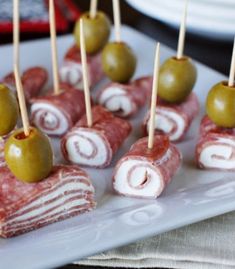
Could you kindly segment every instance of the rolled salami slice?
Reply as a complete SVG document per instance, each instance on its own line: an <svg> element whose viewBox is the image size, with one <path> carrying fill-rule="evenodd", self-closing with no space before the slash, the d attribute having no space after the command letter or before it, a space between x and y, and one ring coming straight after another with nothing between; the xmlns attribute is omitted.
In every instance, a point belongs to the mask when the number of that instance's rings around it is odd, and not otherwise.
<svg viewBox="0 0 235 269"><path fill-rule="evenodd" d="M222 128L218 127L210 120L208 116L206 116L201 120L200 131L200 137L197 144L195 157L198 167L203 169L207 169L228 170L235 171L235 128Z"/></svg>
<svg viewBox="0 0 235 269"><path fill-rule="evenodd" d="M1 168L0 179L0 236L5 238L15 236L44 226L67 218L72 217L91 210L95 207L96 204L94 200L94 188L87 174L77 166L69 166L61 165L59 166L55 166L49 177L38 183L28 184L17 180L12 174L8 168Z"/></svg>
<svg viewBox="0 0 235 269"><path fill-rule="evenodd" d="M126 84L115 83L111 83L104 87L98 94L97 98L97 102L116 115L124 118L132 116L137 113L139 109L147 103L147 97L149 96L149 92L151 88L152 82L152 77L143 77Z"/></svg>
<svg viewBox="0 0 235 269"><path fill-rule="evenodd" d="M91 128L87 127L87 123L86 116L83 116L79 122L62 138L61 143L61 147L64 158L68 161L72 163L88 166L100 168L107 167L110 163L115 153L119 148L129 134L131 130L131 125L126 121L122 119L115 117L112 113L108 111L104 108L100 106L92 107L93 123Z"/></svg>
<svg viewBox="0 0 235 269"><path fill-rule="evenodd" d="M47 82L48 78L48 75L47 70L41 67L33 67L28 69L23 73L23 74L21 78L24 91L25 95L26 101L29 102L31 98L37 97ZM10 73L3 78L2 82L15 92L16 92L14 74Z"/></svg>
<svg viewBox="0 0 235 269"><path fill-rule="evenodd" d="M82 68L81 59L80 49L76 46L75 45L69 49L65 56L64 61L60 69L60 81L68 84L72 86L76 89L82 90L83 88ZM88 75L89 86L92 87L96 85L104 76L104 74L102 70L101 61L101 53L99 53L95 55L87 55Z"/></svg>
<svg viewBox="0 0 235 269"><path fill-rule="evenodd" d="M124 155L117 164L114 171L113 180L113 187L119 194L127 196L143 198L150 198L155 199L161 194L176 172L179 168L181 163L181 155L178 149L174 145L169 142L169 138L165 135L155 135L154 140L154 145L152 150L148 150L148 138L146 137L139 140L134 144L132 146L129 152Z"/></svg>
<svg viewBox="0 0 235 269"><path fill-rule="evenodd" d="M189 97L181 104L170 104L163 101L158 98L158 104L156 110L155 125L157 129L155 130L161 131L169 136L170 141L177 142L183 140L194 119L197 115L199 111L199 102L197 96L192 92ZM149 125L150 111L146 115L143 123L144 135L148 134Z"/></svg>
<svg viewBox="0 0 235 269"><path fill-rule="evenodd" d="M59 137L65 134L81 117L85 112L85 108L84 95L82 91L78 91L66 84L61 84L60 89L61 89L61 93L57 95L49 95L36 98L32 100L31 111L31 122L45 133L51 136L57 136Z"/></svg>

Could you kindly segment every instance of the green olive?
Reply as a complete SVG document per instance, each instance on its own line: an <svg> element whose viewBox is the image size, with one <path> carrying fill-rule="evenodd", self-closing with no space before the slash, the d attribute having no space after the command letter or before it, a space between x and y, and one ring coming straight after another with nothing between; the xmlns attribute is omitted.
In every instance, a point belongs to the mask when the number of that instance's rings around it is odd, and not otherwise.
<svg viewBox="0 0 235 269"><path fill-rule="evenodd" d="M86 50L88 54L94 54L100 51L105 45L108 41L110 33L111 24L109 18L102 12L98 11L95 17L96 18L91 18L89 14L89 12L84 13L81 17L83 19L84 27L84 34L85 38ZM75 25L74 31L74 35L77 46L80 48L80 20L78 20Z"/></svg>
<svg viewBox="0 0 235 269"><path fill-rule="evenodd" d="M13 130L17 123L19 112L18 103L16 98L14 94L8 87L3 84L0 84L0 136L3 136L9 133Z"/></svg>
<svg viewBox="0 0 235 269"><path fill-rule="evenodd" d="M4 153L6 162L9 168L16 178L24 182L31 183L37 182L42 180L46 178L52 170L53 160L53 154L51 146L48 137L41 132L37 128L30 127L30 132L29 136L25 136L23 129L18 129L10 136L5 145Z"/></svg>
<svg viewBox="0 0 235 269"><path fill-rule="evenodd" d="M102 67L106 75L113 81L123 83L127 82L130 80L134 73L136 68L136 57L132 50L126 43L122 42L111 42L106 45L102 53Z"/></svg>
<svg viewBox="0 0 235 269"><path fill-rule="evenodd" d="M165 61L160 68L159 81L159 88L158 93L160 97L164 100L168 102L175 103L179 103L184 101L188 96L191 92L195 84L197 75L197 71L195 66L190 58L186 57L179 59L175 58L177 57L172 57Z"/></svg>
<svg viewBox="0 0 235 269"><path fill-rule="evenodd" d="M235 87L229 87L227 82L221 82L217 84L209 91L206 102L206 110L209 117L217 126L228 128L234 128L235 126Z"/></svg>

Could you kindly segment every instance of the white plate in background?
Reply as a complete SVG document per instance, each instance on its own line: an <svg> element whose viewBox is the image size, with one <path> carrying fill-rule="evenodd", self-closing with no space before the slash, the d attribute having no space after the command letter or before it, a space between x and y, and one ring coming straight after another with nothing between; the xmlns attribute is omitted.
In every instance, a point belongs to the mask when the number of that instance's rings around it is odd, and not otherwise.
<svg viewBox="0 0 235 269"><path fill-rule="evenodd" d="M195 146L200 117L195 121L185 141L177 145L183 154L184 160L183 166L161 197L156 200L149 200L133 199L117 196L111 189L111 174L116 161L127 151L130 146L140 135L141 124L144 114L144 109L132 121L135 131L117 154L111 166L106 169L85 169L91 177L96 190L97 209L89 213L85 214L62 221L11 239L0 239L0 268L13 269L17 268L30 269L42 269L51 268L75 261L88 256L141 239L158 234L227 212L235 210L235 188L234 173L215 172L199 170L195 167L193 154ZM128 27L122 26L122 36L133 48L138 58L138 65L136 77L152 73L154 53L156 42L148 37ZM39 40L39 41L23 43L21 47L21 69L36 65L42 65L51 70L50 39ZM208 91L211 86L224 78L221 74L197 62L198 74L198 79L195 90L199 97L202 108ZM12 69L12 46L1 46L0 51L1 58L0 73L0 78ZM60 64L66 51L73 44L73 36L58 37L58 51ZM161 50L161 61L174 54L172 50L162 45Z"/></svg>
<svg viewBox="0 0 235 269"><path fill-rule="evenodd" d="M227 40L233 40L235 33L235 3L231 6L224 4L223 6L206 2L203 3L202 0L198 2L194 1L189 3L187 23L187 31L191 32L195 34L205 36L209 38ZM179 28L180 23L183 10L184 1L176 0L163 0L126 0L129 4L141 12L151 17L162 21L170 25L175 28Z"/></svg>

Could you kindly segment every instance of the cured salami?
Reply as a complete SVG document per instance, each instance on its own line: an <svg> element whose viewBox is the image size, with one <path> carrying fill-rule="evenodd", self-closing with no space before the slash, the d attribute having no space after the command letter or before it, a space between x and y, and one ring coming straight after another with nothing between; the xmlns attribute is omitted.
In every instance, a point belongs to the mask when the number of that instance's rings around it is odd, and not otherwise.
<svg viewBox="0 0 235 269"><path fill-rule="evenodd" d="M60 80L65 83L67 83L75 88L80 90L83 89L83 84L82 69L81 58L80 49L76 46L75 45L69 49L65 56L64 61L60 69ZM89 86L92 87L96 85L104 76L104 74L102 70L101 61L101 54L99 53L95 55L87 55L88 76Z"/></svg>
<svg viewBox="0 0 235 269"><path fill-rule="evenodd" d="M85 108L84 95L82 91L78 91L66 84L60 84L61 93L57 95L49 95L36 98L32 100L31 113L31 122L45 133L52 136L61 136L65 134L80 118L85 112Z"/></svg>
<svg viewBox="0 0 235 269"><path fill-rule="evenodd" d="M204 169L232 170L235 171L235 128L222 128L218 127L210 120L208 116L206 116L201 120L200 131L200 137L197 144L196 149L196 156L195 156L198 167Z"/></svg>
<svg viewBox="0 0 235 269"><path fill-rule="evenodd" d="M170 104L163 101L158 98L158 102L156 110L155 125L157 130L161 131L169 136L170 141L177 142L181 141L185 136L194 119L199 111L199 102L197 96L192 92L189 97L183 103L179 104ZM148 112L143 123L144 135L148 134L150 113Z"/></svg>
<svg viewBox="0 0 235 269"><path fill-rule="evenodd" d="M81 120L62 138L61 144L62 152L66 160L73 163L88 166L100 168L107 167L110 163L115 153L119 148L129 134L131 130L131 125L126 121L122 119L115 117L112 113L108 111L104 108L100 106L96 106L92 108L93 124L91 128L88 127L87 124L86 116L83 116Z"/></svg>
<svg viewBox="0 0 235 269"><path fill-rule="evenodd" d="M15 236L44 226L91 210L95 207L96 204L94 200L94 188L87 174L77 166L67 166L61 165L55 167L49 177L38 183L28 184L17 180L6 167L1 169L0 178L0 236L5 238Z"/></svg>
<svg viewBox="0 0 235 269"><path fill-rule="evenodd" d="M136 143L132 145L131 149L120 159L115 168L113 178L113 187L118 193L122 195L143 198L150 198L155 199L161 194L176 172L179 168L181 163L181 154L175 146L169 142L169 138L165 135L155 135L154 140L154 145L152 150L148 149L148 138L146 137L139 140Z"/></svg>
<svg viewBox="0 0 235 269"><path fill-rule="evenodd" d="M97 97L97 102L112 112L116 115L124 118L132 116L137 113L142 106L147 103L147 98L151 89L152 81L152 77L144 77L133 81L128 84L111 83L104 87L99 93Z"/></svg>
<svg viewBox="0 0 235 269"><path fill-rule="evenodd" d="M45 85L48 79L48 75L47 70L41 67L33 67L28 69L23 73L23 74L21 79L25 95L27 102L29 102L31 98L38 96ZM3 78L2 82L15 92L16 91L15 86L15 81L14 74L10 73Z"/></svg>

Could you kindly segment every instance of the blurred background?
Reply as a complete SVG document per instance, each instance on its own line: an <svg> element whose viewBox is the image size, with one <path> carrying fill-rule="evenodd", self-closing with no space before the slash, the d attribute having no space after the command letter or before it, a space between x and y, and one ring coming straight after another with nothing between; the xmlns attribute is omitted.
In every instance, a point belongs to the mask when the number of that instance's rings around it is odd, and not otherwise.
<svg viewBox="0 0 235 269"><path fill-rule="evenodd" d="M189 6L185 52L186 54L223 73L228 75L235 29L235 0L189 0ZM122 23L126 24L146 34L176 50L178 38L178 29L185 0L120 0L122 17ZM21 41L49 37L48 10L48 0L20 0L21 24ZM55 0L56 10L57 31L58 35L62 35L72 33L75 21L83 11L89 9L90 0ZM0 0L0 45L12 43L12 26L11 22L12 18L12 1L8 0ZM107 13L112 20L112 0L99 0L99 8Z"/></svg>

